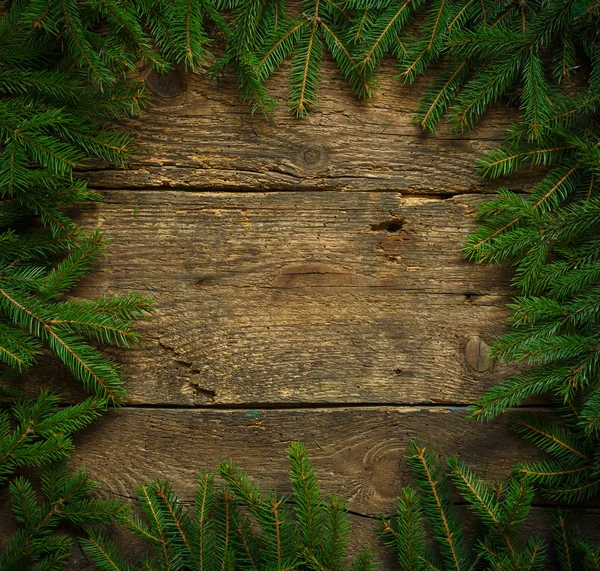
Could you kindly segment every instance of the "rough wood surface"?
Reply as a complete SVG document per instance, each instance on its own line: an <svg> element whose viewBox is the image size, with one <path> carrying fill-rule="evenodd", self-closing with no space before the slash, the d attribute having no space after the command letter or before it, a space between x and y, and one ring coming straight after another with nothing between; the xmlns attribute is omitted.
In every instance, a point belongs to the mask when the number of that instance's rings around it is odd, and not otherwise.
<svg viewBox="0 0 600 571"><path fill-rule="evenodd" d="M506 416L483 426L466 420L464 409L453 407L405 407L359 406L355 407L322 407L278 409L216 409L212 408L170 409L155 407L127 407L108 413L102 421L77 434L75 438L76 449L71 462L73 468L85 468L89 476L100 483L101 494L134 499L137 484L158 477L169 480L183 500L190 501L194 498L195 476L204 470L215 471L221 461L232 459L259 483L263 489L274 488L284 494L290 491L286 450L292 440L306 443L324 493L337 493L349 500L349 510L362 517L376 517L381 513L392 513L401 488L412 481L409 468L402 455L412 438L433 445L442 458L457 454L490 482L507 476L517 458L541 458L538 449L510 431ZM531 410L547 417L552 413L548 409L536 408ZM548 504L542 498L538 498L537 505Z"/></svg>
<svg viewBox="0 0 600 571"><path fill-rule="evenodd" d="M78 218L90 226L100 226L112 241L98 270L86 280L77 293L88 296L136 290L155 296L156 312L142 325L143 344L114 354L124 365L132 404L248 404L257 405L335 403L468 403L507 371L489 360L486 346L506 327L509 280L505 268L488 268L469 263L461 256L460 245L476 223L473 214L477 196L463 196L446 199L402 197L396 193L232 193L109 191L103 204L82 209ZM60 388L67 395L72 382Z"/></svg>
<svg viewBox="0 0 600 571"><path fill-rule="evenodd" d="M517 458L540 458L540 452L508 430L505 418L482 427L466 421L464 411L450 408L386 407L357 407L277 410L253 409L240 410L186 409L170 410L151 408L123 410L79 437L73 465L86 466L90 476L102 482L101 495L122 497L126 502L135 497L136 483L158 477L167 478L185 503L193 502L196 475L204 469L214 471L220 461L231 458L265 489L275 489L281 494L289 494L288 465L285 451L291 440L300 440L307 444L324 493L335 493L349 499L349 509L352 515L352 551L370 545L383 562L382 569L399 569L377 538L377 516L394 513L399 490L413 481L402 454L410 440L432 441L442 457L457 454L490 482L507 476ZM549 539L549 523L553 507L539 497L523 531ZM600 536L600 511L589 509L577 515L578 528L596 538ZM133 560L148 547L121 530L113 529L113 537ZM474 522L465 509L463 522L472 533L475 528ZM85 568L85 559L79 558L80 567ZM542 416L550 412L536 409Z"/></svg>
<svg viewBox="0 0 600 571"><path fill-rule="evenodd" d="M443 458L456 454L491 481L507 476L517 458L541 458L535 447L509 431L504 417L483 427L466 421L464 411L451 408L389 407L341 407L279 410L267 409L244 409L240 410L131 408L119 411L77 437L72 466L85 466L90 476L99 481L104 492L128 497L135 496L136 483L158 477L169 479L183 499L192 500L195 487L195 476L203 470L214 471L220 461L232 459L265 488L275 488L282 493L289 492L288 463L285 451L291 440L306 442L324 490L337 493L349 500L349 510L371 518L392 511L400 489L411 481L409 469L402 456L409 441L415 438L434 445Z"/></svg>
<svg viewBox="0 0 600 571"><path fill-rule="evenodd" d="M240 102L233 81L225 79L217 89L205 75L186 74L176 71L159 80L151 74L149 85L154 94L153 107L139 118L125 123L138 143L138 155L128 163L128 170L106 170L89 174L93 185L105 188L189 188L245 190L296 190L389 191L425 194L449 194L491 191L498 185L483 183L476 173L475 159L503 139L505 127L518 116L500 105L491 110L474 132L462 135L450 134L442 123L439 135L426 135L410 119L424 87L423 80L412 86L402 86L396 79L393 63L380 73L378 96L366 101L358 101L330 61L326 61L317 106L307 119L297 120L290 116L287 105L288 85L287 68L277 73L269 88L279 105L269 118L252 114L248 106ZM532 179L523 174L519 181L520 189Z"/></svg>
<svg viewBox="0 0 600 571"><path fill-rule="evenodd" d="M104 204L80 207L77 220L89 227L101 227L112 241L96 273L85 279L75 294L89 296L138 290L156 297L156 313L140 325L144 341L132 350L111 352L123 365L131 397L129 406L107 417L79 436L73 466L84 466L101 484L101 493L132 499L137 481L168 477L186 502L192 499L195 474L231 457L265 487L288 491L285 449L292 439L307 442L325 492L335 492L350 499L356 545L372 545L384 559L383 569L397 569L374 538L375 515L393 511L398 491L411 480L401 454L412 437L432 442L443 456L457 454L490 479L506 476L516 460L539 458L539 451L508 431L505 418L484 426L466 423L464 407L509 370L489 360L489 343L507 328L510 272L505 268L486 268L465 262L459 247L476 225L474 207L499 184L484 184L475 172L475 158L501 141L504 127L514 118L499 106L492 110L473 134L424 136L409 118L423 85L402 88L392 79L393 70L380 74L380 94L369 102L358 102L327 63L316 111L304 122L288 117L285 102L287 83L280 73L271 86L281 107L268 119L250 114L227 81L216 91L205 77L174 72L166 78L148 77L155 107L124 126L135 134L138 152L126 171L93 166L84 175L106 195ZM82 396L64 370L47 361L41 371L25 379L31 393L49 382L70 401ZM530 518L530 529L547 537L550 507L540 499ZM593 508L579 511L581 526L600 538L600 513ZM132 558L143 546L115 530L114 535ZM77 551L68 569L82 571L90 565ZM526 189L537 176L534 172L520 176L517 188ZM0 518L0 547L9 535L8 518ZM8 516L8 505L0 500L0 514Z"/></svg>

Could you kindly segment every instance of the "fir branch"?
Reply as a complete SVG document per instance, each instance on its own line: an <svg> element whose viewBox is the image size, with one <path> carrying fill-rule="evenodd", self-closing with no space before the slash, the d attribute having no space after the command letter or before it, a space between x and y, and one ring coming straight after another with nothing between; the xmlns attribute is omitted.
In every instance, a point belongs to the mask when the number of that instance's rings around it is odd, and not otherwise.
<svg viewBox="0 0 600 571"><path fill-rule="evenodd" d="M567 524L565 515L559 508L554 517L552 523L552 531L556 549L561 567L567 571L574 571L581 568L577 552L574 548L572 540L567 530Z"/></svg>
<svg viewBox="0 0 600 571"><path fill-rule="evenodd" d="M414 0L406 0L399 6L390 6L380 17L369 32L370 36L363 39L363 42L369 46L362 58L360 66L372 70L380 63L385 52L391 48L393 42L399 34L411 15L411 11L415 6Z"/></svg>
<svg viewBox="0 0 600 571"><path fill-rule="evenodd" d="M72 523L80 525L108 523L116 518L122 509L118 502L111 500L90 499L89 494L96 486L95 482L90 482L82 471L69 476L63 466L56 465L45 470L42 475L42 489L45 500L40 504L31 484L21 476L12 481L10 487L11 498L16 519L20 524L20 529L13 535L0 556L0 569L44 569L47 564L54 563L62 568L70 554L73 541L68 537L54 533L61 523ZM47 569L57 569L51 566Z"/></svg>
<svg viewBox="0 0 600 571"><path fill-rule="evenodd" d="M291 475L294 496L296 501L296 517L304 546L310 552L315 552L319 549L321 542L320 536L325 522L322 505L321 493L318 481L306 454L306 449L297 443L290 445L288 453L291 467Z"/></svg>
<svg viewBox="0 0 600 571"><path fill-rule="evenodd" d="M412 443L407 452L408 462L417 475L419 488L424 502L423 507L433 529L434 537L438 541L443 558L447 565L456 570L460 571L465 564L469 565L469 559L463 542L462 531L457 524L457 515L449 497L449 493L445 487L445 478L441 471L440 466L435 464L432 452L427 447L423 447L416 443Z"/></svg>
<svg viewBox="0 0 600 571"><path fill-rule="evenodd" d="M544 423L532 416L512 416L511 421L512 427L521 434L533 442L544 451L553 456L559 460L568 461L591 460L591 456L586 451L587 446L585 440L578 438L564 429L554 423Z"/></svg>
<svg viewBox="0 0 600 571"><path fill-rule="evenodd" d="M106 405L101 399L90 398L81 403L57 410L59 398L46 390L42 390L36 399L22 397L9 406L9 412L0 412L0 484L12 475L17 468L27 466L43 466L64 459L73 448L71 436L74 432L87 426L97 418Z"/></svg>
<svg viewBox="0 0 600 571"><path fill-rule="evenodd" d="M128 565L113 545L103 536L99 532L90 531L87 538L81 538L79 542L83 551L96 565L99 571L133 571L133 567Z"/></svg>
<svg viewBox="0 0 600 571"><path fill-rule="evenodd" d="M417 571L423 568L425 545L425 532L422 509L419 498L414 489L405 487L398 498L398 514L393 518L382 520L382 527L381 536L392 551L397 557L402 569L409 571Z"/></svg>
<svg viewBox="0 0 600 571"><path fill-rule="evenodd" d="M318 9L320 0L316 0L315 14L311 23L309 26L310 32L299 39L300 54L296 59L293 65L292 72L292 83L293 87L291 108L296 116L301 117L306 115L308 108L314 101L314 96L317 86L317 73L316 69L320 62L322 57L322 41L320 37L317 33L318 27L317 23L318 13Z"/></svg>
<svg viewBox="0 0 600 571"><path fill-rule="evenodd" d="M563 160L568 151L577 148L573 145L560 146L551 148L540 148L521 145L517 146L499 147L489 152L482 158L478 160L479 171L482 176L486 178L492 179L511 174L519 170L529 162L533 166L537 166L541 165L546 166L552 165L559 161Z"/></svg>

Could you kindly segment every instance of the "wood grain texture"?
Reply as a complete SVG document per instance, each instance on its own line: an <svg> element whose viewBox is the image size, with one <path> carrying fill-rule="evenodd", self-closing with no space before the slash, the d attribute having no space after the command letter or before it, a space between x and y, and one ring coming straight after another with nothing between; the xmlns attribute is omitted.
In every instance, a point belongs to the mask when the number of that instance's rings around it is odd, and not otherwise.
<svg viewBox="0 0 600 571"><path fill-rule="evenodd" d="M285 449L292 439L307 442L324 491L349 498L354 531L352 546L371 545L384 561L383 570L397 569L374 536L376 514L393 512L400 487L412 481L402 455L411 438L432 442L443 457L455 453L490 480L506 476L516 460L539 458L539 451L508 431L505 417L484 427L466 423L464 406L510 371L489 360L489 343L507 328L510 272L505 268L486 268L465 262L459 247L476 225L474 206L503 182L484 183L476 173L475 158L502 141L504 127L516 116L496 105L472 134L452 135L442 126L438 135L426 137L410 120L424 83L402 88L393 78L393 68L381 72L378 96L367 102L357 101L330 62L326 60L318 104L307 120L290 118L285 103L288 88L285 68L269 85L280 107L267 119L253 114L239 101L234 84L227 77L217 90L204 76L174 72L165 78L148 77L154 106L124 127L136 136L137 154L123 171L96 165L81 173L106 196L104 204L81 206L75 215L86 227L100 227L112 241L96 272L85 279L75 294L92 297L135 290L155 296L157 311L140 325L144 341L131 350L109 350L123 365L131 403L78 436L73 466L86 467L91 477L101 482L100 494L132 500L137 482L157 477L168 478L185 501L192 501L195 474L231 457L264 487L289 492ZM67 373L50 360L24 380L30 393L50 384L69 401L82 397ZM547 537L551 507L538 498L528 528ZM580 510L579 524L600 539L600 511ZM113 535L133 560L144 546L115 529ZM7 503L0 500L0 548L11 534ZM77 549L68 568L77 571L92 569ZM538 176L535 171L521 173L517 189L527 189Z"/></svg>
<svg viewBox="0 0 600 571"><path fill-rule="evenodd" d="M196 192L108 191L103 204L82 209L78 220L90 226L100 226L112 240L103 263L82 285L77 293L88 296L137 290L154 296L157 310L142 326L143 342L132 349L112 352L124 366L132 403L188 405L334 403L468 403L506 373L506 368L491 363L483 348L505 329L509 295L508 272L503 268L487 268L466 262L459 248L475 224L474 207L479 197L463 196L449 199L402 197L396 193L200 193ZM62 394L69 394L69 381L60 387Z"/></svg>
<svg viewBox="0 0 600 571"><path fill-rule="evenodd" d="M295 190L390 191L424 194L449 194L493 191L498 185L483 183L476 173L475 158L501 141L505 127L519 116L500 105L493 108L472 134L450 134L442 123L439 134L426 135L412 122L411 115L425 86L423 80L412 86L402 86L396 79L393 63L381 71L377 96L367 101L357 100L330 60L326 58L318 102L308 119L298 120L290 116L286 101L289 89L287 67L277 73L270 85L271 93L279 105L269 118L254 114L240 100L233 79L225 78L216 88L204 74L186 74L175 71L159 81L151 75L149 85L155 94L152 107L139 118L125 122L127 130L134 134L138 148L137 157L128 162L128 171L110 169L87 173L94 186L105 188L188 188L246 190ZM532 182L532 176L522 172L519 181L519 189Z"/></svg>
<svg viewBox="0 0 600 571"><path fill-rule="evenodd" d="M368 517L392 511L400 488L411 481L409 468L403 458L404 451L411 439L432 442L443 458L455 454L491 481L507 476L516 459L540 458L540 452L517 435L509 432L505 418L483 426L466 421L464 410L441 407L342 407L280 410L268 409L243 409L239 410L135 408L120 410L77 437L72 466L85 466L90 476L101 482L101 490L126 497L134 495L136 483L158 477L168 478L185 501L193 498L196 475L205 469L213 472L220 462L231 458L259 482L263 488L275 488L282 494L290 490L286 449L290 442L296 440L306 444L325 491L349 499L349 510Z"/></svg>
<svg viewBox="0 0 600 571"><path fill-rule="evenodd" d="M277 410L254 409L240 410L168 410L153 408L121 410L78 437L73 466L85 466L90 476L101 482L100 495L133 501L137 483L155 478L168 479L183 501L189 503L193 502L196 475L205 469L213 472L220 461L231 458L264 489L276 489L280 495L289 493L288 464L285 451L291 440L302 440L308 447L324 494L335 493L349 500L353 530L351 550L370 545L383 562L380 569L386 571L399 568L376 538L378 514L392 514L396 508L396 497L402 487L411 484L412 477L403 456L407 444L413 437L425 442L433 440L442 459L456 453L489 482L506 477L516 460L540 458L540 451L508 431L505 417L484 427L466 422L464 411L445 408L389 407L359 407ZM552 508L539 497L523 531L549 538L549 524ZM133 561L148 547L121 529L112 528L112 536ZM589 508L578 515L578 526L595 540L600 538L599 511ZM84 557L76 552L71 569L87 569ZM467 530L474 531L474 521L464 509L464 520Z"/></svg>

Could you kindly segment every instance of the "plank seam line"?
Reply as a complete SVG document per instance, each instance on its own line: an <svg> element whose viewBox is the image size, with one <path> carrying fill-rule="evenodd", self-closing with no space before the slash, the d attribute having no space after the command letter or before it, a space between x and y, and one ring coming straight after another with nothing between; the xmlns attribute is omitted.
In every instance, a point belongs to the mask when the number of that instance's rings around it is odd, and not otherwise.
<svg viewBox="0 0 600 571"><path fill-rule="evenodd" d="M446 410L453 412L462 412L468 410L469 404L439 404L422 402L405 404L395 403L297 403L290 404L284 403L255 403L200 405L170 404L146 404L140 403L128 404L116 410L128 409L133 410L168 410L219 412L236 412L249 410L280 411L311 411L316 412L348 409L352 410L395 409L405 409L441 411ZM550 413L554 411L545 404L530 405L508 409L505 414L519 412L546 412ZM60 406L67 406L65 403Z"/></svg>
<svg viewBox="0 0 600 571"><path fill-rule="evenodd" d="M347 196L377 194L399 194L401 199L414 200L446 201L458 198L492 198L496 192L496 188L483 191L477 191L467 190L463 192L416 192L400 188L395 189L387 188L363 190L353 190L349 191L340 189L318 190L314 188L307 188L295 190L275 189L274 188L257 190L253 185L245 187L240 185L233 187L182 185L176 185L165 187L160 186L128 185L105 185L94 183L92 188L104 191L125 191L161 193L178 192L189 194L211 195L222 194L235 194L260 197L266 194L271 195L279 194L284 195L300 195L315 194L319 195L334 194L343 194ZM222 209L236 211L242 207L222 206ZM525 192L514 192L519 197L525 197L529 195ZM85 178L86 171L77 171L76 174ZM254 210L270 211L270 208L258 208ZM339 209L327 209L337 213ZM342 208L349 211L354 210L349 208ZM358 211L363 209L354 208ZM101 173L104 171L93 171Z"/></svg>

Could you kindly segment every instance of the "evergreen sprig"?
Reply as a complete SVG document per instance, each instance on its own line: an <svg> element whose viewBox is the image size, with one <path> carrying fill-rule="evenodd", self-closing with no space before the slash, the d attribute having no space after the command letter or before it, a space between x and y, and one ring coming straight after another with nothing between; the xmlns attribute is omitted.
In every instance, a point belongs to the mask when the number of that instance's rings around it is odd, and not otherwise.
<svg viewBox="0 0 600 571"><path fill-rule="evenodd" d="M19 468L47 466L58 461L64 460L73 450L72 434L88 425L99 416L101 411L107 407L103 399L89 398L78 404L60 408L60 398L43 389L35 399L10 393L1 395L10 401L0 413L0 486Z"/></svg>
<svg viewBox="0 0 600 571"><path fill-rule="evenodd" d="M347 569L354 571L370 571L375 569L375 563L369 551L364 549L348 566L346 553L349 524L346 503L335 496L322 497L317 479L304 446L293 442L288 450L293 493L290 497L280 497L273 491L266 493L248 476L231 462L222 463L218 471L224 483L218 486L213 475L205 473L198 477L194 509L185 507L166 482L156 480L138 487L138 498L144 519L130 512L121 518L133 532L153 546L153 553L145 557L138 566L132 566L104 535L92 532L81 543L83 550L100 571L135 571L139 569L222 570L296 570L331 571Z"/></svg>
<svg viewBox="0 0 600 571"><path fill-rule="evenodd" d="M529 514L534 494L532 480L518 477L489 486L464 463L451 456L445 463L437 460L434 449L412 441L406 455L416 481L416 488L406 486L398 499L398 512L391 517L381 517L381 537L396 556L401 571L468 571L475 569L502 571L545 570L551 562L547 542L535 537L527 537L521 529ZM597 569L598 551L576 534L567 514L559 510L553 519L553 536L558 568L564 571L578 569L589 571ZM473 542L467 542L464 527L465 521L454 500L449 481L479 522L479 530Z"/></svg>
<svg viewBox="0 0 600 571"><path fill-rule="evenodd" d="M333 496L324 499L305 447L293 442L288 450L292 495L280 497L273 491L265 492L231 461L220 464L219 474L224 483L218 485L213 474L203 473L198 478L194 506L186 506L176 495L167 482L156 480L138 487L138 497L143 519L128 509L120 518L138 538L151 545L152 549L136 566L103 534L92 530L80 543L86 555L100 571L177 570L330 571L340 570L365 571L375 569L376 564L369 550L362 551L350 562L347 557L348 515L345 501ZM555 515L552 528L556 557L553 561L546 542L536 537L528 537L524 530L534 497L533 483L527 478L517 477L490 486L464 463L453 457L444 462L438 460L434 448L412 441L405 454L416 481L416 487L406 487L400 492L397 514L380 519L380 536L397 558L400 571L529 571L546 569L552 562L562 571L574 570L591 571L597 569L599 551L575 531L568 513L559 510ZM480 524L476 535L466 531L467 518L457 503L453 488L460 496Z"/></svg>
<svg viewBox="0 0 600 571"><path fill-rule="evenodd" d="M43 501L38 500L38 493L30 481L23 477L13 478L9 487L12 509L18 528L0 555L0 571L57 571L66 567L73 545L73 538L61 531L59 526L70 525L79 527L89 525L110 523L124 510L118 501L93 498L89 494L96 488L96 483L89 480L83 470L70 475L64 464L55 463L42 470L41 485Z"/></svg>
<svg viewBox="0 0 600 571"><path fill-rule="evenodd" d="M291 86L290 109L295 116L304 117L315 103L324 54L327 50L358 96L366 97L372 94L373 78L370 70L361 65L356 48L353 13L343 0L303 0L300 14L292 16L284 0L244 0L237 4L226 56L215 67L219 71L231 64L235 67L244 97L253 104L254 109L268 110L272 103L264 86L266 80L287 58L291 56L290 82Z"/></svg>

